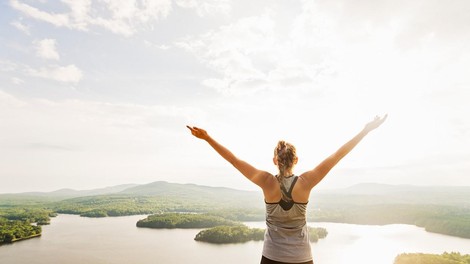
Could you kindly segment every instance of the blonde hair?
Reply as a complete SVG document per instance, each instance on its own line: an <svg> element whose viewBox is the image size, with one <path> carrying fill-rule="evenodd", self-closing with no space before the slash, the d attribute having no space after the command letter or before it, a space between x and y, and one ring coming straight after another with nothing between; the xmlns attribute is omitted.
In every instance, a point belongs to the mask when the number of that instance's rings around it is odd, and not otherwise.
<svg viewBox="0 0 470 264"><path fill-rule="evenodd" d="M281 140L280 140L277 145L274 151L274 154L277 161L277 165L279 169L279 175L282 176L287 176L286 173L289 173L294 165L294 163L297 158L296 152L296 148L291 144L285 141Z"/></svg>
<svg viewBox="0 0 470 264"><path fill-rule="evenodd" d="M296 152L296 148L291 144L283 140L280 140L277 145L274 151L274 155L277 162L277 164L279 171L279 175L276 177L282 187L283 185L283 179L287 176L291 176L286 174L292 174L292 169L294 165L297 158ZM282 199L287 201L292 200L287 197L281 191Z"/></svg>

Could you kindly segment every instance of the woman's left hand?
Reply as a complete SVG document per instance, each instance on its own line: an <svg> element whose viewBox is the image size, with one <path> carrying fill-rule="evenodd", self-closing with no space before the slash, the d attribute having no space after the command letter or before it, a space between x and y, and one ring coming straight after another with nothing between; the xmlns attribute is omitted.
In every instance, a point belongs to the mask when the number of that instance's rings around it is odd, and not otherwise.
<svg viewBox="0 0 470 264"><path fill-rule="evenodd" d="M189 129L190 129L192 135L198 138L205 140L209 138L208 132L203 129L195 127L185 126Z"/></svg>

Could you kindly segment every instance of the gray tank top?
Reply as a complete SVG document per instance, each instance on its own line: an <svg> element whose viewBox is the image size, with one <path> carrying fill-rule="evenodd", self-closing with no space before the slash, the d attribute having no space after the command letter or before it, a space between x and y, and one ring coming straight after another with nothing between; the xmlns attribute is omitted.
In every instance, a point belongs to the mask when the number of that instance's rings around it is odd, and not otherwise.
<svg viewBox="0 0 470 264"><path fill-rule="evenodd" d="M306 262L312 260L311 248L309 240L308 229L306 222L306 211L307 203L295 203L295 201L281 201L277 203L266 203L266 222L267 228L265 234L263 250L263 256L275 261L294 263ZM297 180L298 176L292 176L283 179L283 184L285 188L280 190L287 196L292 199L291 192Z"/></svg>

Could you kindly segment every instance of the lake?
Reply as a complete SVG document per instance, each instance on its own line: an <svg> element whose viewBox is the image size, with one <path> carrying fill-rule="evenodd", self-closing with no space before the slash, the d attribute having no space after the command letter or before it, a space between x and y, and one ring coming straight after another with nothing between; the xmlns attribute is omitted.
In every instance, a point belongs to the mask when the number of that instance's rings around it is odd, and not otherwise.
<svg viewBox="0 0 470 264"><path fill-rule="evenodd" d="M99 218L86 218L73 215L61 215L52 219L51 225L43 226L43 235L39 238L35 238L7 245L0 246L0 263L154 263L177 264L181 263L202 264L220 263L229 264L242 264L259 263L263 242L251 242L240 244L216 245L193 241L194 237L202 229L159 229L137 228L135 222L147 216L134 216ZM315 264L349 264L354 263L373 264L392 263L396 255L406 252L410 253L417 252L441 254L445 251L457 251L463 254L470 254L470 240L425 232L424 229L408 225L393 225L377 226L331 223L309 223L313 227L325 227L329 235L324 239L312 244L312 248ZM250 227L265 227L263 222L247 222Z"/></svg>

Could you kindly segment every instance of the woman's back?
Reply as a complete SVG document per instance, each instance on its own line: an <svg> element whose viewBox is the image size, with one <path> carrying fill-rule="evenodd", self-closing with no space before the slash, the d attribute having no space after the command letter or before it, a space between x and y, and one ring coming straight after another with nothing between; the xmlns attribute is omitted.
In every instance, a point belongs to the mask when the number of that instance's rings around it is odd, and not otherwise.
<svg viewBox="0 0 470 264"><path fill-rule="evenodd" d="M292 191L299 177L295 176L289 177L283 177L282 182L279 187L289 201L281 199L275 203L270 203L266 202L266 228L263 250L263 256L272 260L283 262L292 262L299 263L308 261L312 259L311 250L309 241L306 217L307 203L298 203L292 200Z"/></svg>

